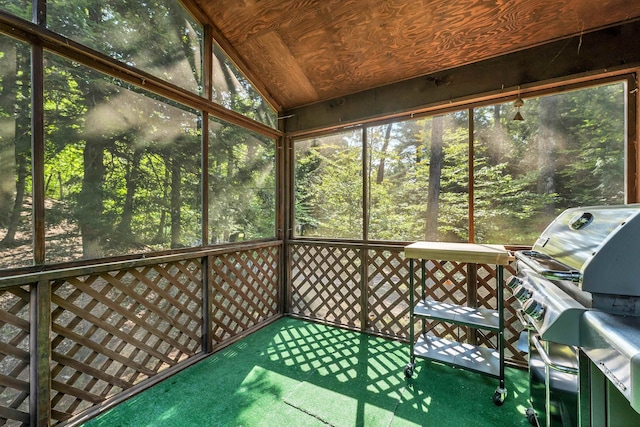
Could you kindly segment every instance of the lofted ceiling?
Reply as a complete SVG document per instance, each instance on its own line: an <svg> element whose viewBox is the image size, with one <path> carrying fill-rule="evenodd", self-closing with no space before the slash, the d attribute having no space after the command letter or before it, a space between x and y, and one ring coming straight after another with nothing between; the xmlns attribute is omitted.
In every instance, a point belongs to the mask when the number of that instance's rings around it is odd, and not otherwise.
<svg viewBox="0 0 640 427"><path fill-rule="evenodd" d="M191 0L211 22L216 36L247 73L281 110L285 110L330 99L444 70L461 66L598 29L640 19L640 1L634 0L294 0Z"/></svg>

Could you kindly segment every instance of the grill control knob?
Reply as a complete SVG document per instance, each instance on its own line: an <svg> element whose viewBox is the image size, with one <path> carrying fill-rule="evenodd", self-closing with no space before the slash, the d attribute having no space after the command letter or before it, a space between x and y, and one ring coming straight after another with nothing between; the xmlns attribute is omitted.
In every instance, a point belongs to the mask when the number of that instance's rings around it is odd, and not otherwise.
<svg viewBox="0 0 640 427"><path fill-rule="evenodd" d="M507 281L506 286L513 291L514 290L523 283L523 280L519 277L515 276L511 276L509 280Z"/></svg>
<svg viewBox="0 0 640 427"><path fill-rule="evenodd" d="M539 321L543 318L545 310L544 306L540 303L534 299L530 299L523 304L523 309L524 313L530 316L533 320Z"/></svg>
<svg viewBox="0 0 640 427"><path fill-rule="evenodd" d="M515 298L521 302L523 302L527 300L531 297L532 293L528 289L521 285L519 285L513 290L513 294Z"/></svg>

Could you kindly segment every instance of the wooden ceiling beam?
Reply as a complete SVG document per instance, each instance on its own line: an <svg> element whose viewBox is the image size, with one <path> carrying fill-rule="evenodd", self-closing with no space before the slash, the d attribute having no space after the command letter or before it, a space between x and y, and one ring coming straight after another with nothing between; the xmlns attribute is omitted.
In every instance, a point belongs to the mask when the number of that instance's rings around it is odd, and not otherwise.
<svg viewBox="0 0 640 427"><path fill-rule="evenodd" d="M519 89L524 92L543 85L560 84L570 79L588 78L631 70L640 67L640 21L635 21L534 47L483 61L359 92L338 98L288 110L283 112L284 130L288 135L294 136L320 130L339 128L354 124L460 106L483 99L496 98L513 94Z"/></svg>

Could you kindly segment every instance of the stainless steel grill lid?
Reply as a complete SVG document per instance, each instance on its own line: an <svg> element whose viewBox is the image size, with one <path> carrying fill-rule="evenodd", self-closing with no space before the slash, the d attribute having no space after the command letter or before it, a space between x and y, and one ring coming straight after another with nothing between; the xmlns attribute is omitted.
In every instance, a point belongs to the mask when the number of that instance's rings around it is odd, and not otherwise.
<svg viewBox="0 0 640 427"><path fill-rule="evenodd" d="M635 411L640 412L640 204L634 205L583 207L566 210L551 223L538 239L531 251L516 251L518 274L506 284L521 303L522 320L546 342L580 347L591 363L603 373L605 378L619 390ZM551 369L552 361L543 363ZM583 368L579 367L581 377Z"/></svg>
<svg viewBox="0 0 640 427"><path fill-rule="evenodd" d="M555 219L541 235L533 246L532 250L550 257L565 267L556 271L561 279L572 278L582 290L597 294L605 294L629 296L640 296L640 204L632 205L579 207L566 210ZM549 271L550 276L555 272Z"/></svg>

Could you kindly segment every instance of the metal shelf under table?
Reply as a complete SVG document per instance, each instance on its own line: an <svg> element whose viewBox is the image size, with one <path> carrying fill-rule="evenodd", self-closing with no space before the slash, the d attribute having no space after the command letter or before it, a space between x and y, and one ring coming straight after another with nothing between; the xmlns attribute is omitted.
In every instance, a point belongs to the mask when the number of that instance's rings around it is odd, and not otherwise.
<svg viewBox="0 0 640 427"><path fill-rule="evenodd" d="M434 320L447 322L461 325L470 326L480 329L493 331L496 332L500 331L500 316L498 310L470 307L430 300L426 299L418 302L414 308L414 316L418 316Z"/></svg>
<svg viewBox="0 0 640 427"><path fill-rule="evenodd" d="M421 335L416 342L414 346L414 355L423 358L440 362L452 366L476 372L496 378L500 378L500 356L497 350L471 344L452 341L427 335Z"/></svg>
<svg viewBox="0 0 640 427"><path fill-rule="evenodd" d="M410 275L409 283L410 293L410 335L409 340L411 344L410 361L404 371L408 378L413 376L416 357L437 361L453 366L498 378L499 382L493 397L493 402L499 406L503 404L507 394L504 381L504 304L503 283L504 268L512 259L512 255L501 245L482 245L467 243L417 242L405 247L405 257L409 259ZM496 292L497 310L452 304L426 299L425 260L462 262L471 265L480 264L496 264ZM424 325L426 319L466 326L475 329L495 332L498 336L497 349L452 341L428 335ZM415 260L422 260L422 276L421 280L422 298L415 305ZM422 332L416 341L414 328L416 317L423 320Z"/></svg>

